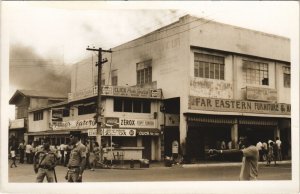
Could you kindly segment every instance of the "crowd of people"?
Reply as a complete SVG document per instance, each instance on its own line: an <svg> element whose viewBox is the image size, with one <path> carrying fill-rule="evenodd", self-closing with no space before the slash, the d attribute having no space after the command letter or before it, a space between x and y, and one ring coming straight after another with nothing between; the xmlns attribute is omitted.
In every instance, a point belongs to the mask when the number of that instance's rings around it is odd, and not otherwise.
<svg viewBox="0 0 300 194"><path fill-rule="evenodd" d="M9 148L9 156L12 162L10 166L12 168L13 166L17 167L16 162L16 157L18 153L19 163L23 164L25 163L29 164L33 164L34 162L34 158L37 152L41 151L43 147L43 141L37 142L39 141L27 142L26 144L24 139L23 141L21 141L19 145L10 145ZM99 146L98 142L85 140L83 143L86 147L87 156L86 169L89 169L93 171L96 167L100 159L100 154L101 150ZM66 144L62 143L62 144L53 145L52 143L50 146L50 150L55 153L58 159L57 161L57 165L62 165L66 167L69 161L71 151L73 147L74 146L70 144L72 143Z"/></svg>
<svg viewBox="0 0 300 194"><path fill-rule="evenodd" d="M280 161L284 159L287 159L287 152L285 149L283 152L284 147L282 141L278 138L280 137L276 137L275 140L269 140L271 139L261 142L263 141L258 141L256 145L257 148L259 152L259 161L263 161L267 162L267 165L271 165L270 164L273 160L275 165L276 165L276 161ZM231 140L226 143L224 140L219 140L221 141L217 141L215 146L217 150L230 150L235 148L234 144ZM240 150L244 148L244 146L241 142L241 140L239 140L239 141L236 148L240 149Z"/></svg>
<svg viewBox="0 0 300 194"><path fill-rule="evenodd" d="M275 165L276 165L276 161L280 161L283 160L282 147L282 141L278 138L280 137L276 137L275 141L271 140L264 142L259 141L256 145L257 148L259 152L260 157L260 161L267 161L267 165L271 165L270 164L273 160Z"/></svg>

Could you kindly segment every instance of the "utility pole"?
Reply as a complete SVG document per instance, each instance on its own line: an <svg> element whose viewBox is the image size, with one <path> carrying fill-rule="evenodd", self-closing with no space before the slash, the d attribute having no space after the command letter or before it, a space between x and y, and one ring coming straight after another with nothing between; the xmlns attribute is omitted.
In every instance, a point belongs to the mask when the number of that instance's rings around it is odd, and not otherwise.
<svg viewBox="0 0 300 194"><path fill-rule="evenodd" d="M106 63L107 61L107 59L102 60L102 52L112 53L112 51L110 50L104 50L101 48L97 49L88 47L86 50L93 51L98 51L98 61L96 64L97 67L98 65L98 80L97 84L98 88L97 99L97 111L96 115L97 129L97 137L100 148L102 147L101 142L101 113L102 107L101 103L102 85L102 64ZM100 162L102 162L102 153L100 156Z"/></svg>

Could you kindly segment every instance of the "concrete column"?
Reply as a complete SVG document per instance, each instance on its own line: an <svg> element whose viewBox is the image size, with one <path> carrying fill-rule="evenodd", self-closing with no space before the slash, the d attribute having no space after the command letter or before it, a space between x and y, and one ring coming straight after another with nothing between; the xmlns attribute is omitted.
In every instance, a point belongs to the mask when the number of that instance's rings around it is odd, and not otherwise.
<svg viewBox="0 0 300 194"><path fill-rule="evenodd" d="M181 153L182 155L186 155L186 143L187 131L188 127L186 119L184 115L182 114L180 114L180 125L179 129L180 137L180 147Z"/></svg>
<svg viewBox="0 0 300 194"><path fill-rule="evenodd" d="M232 148L235 149L236 149L238 144L238 122L236 118L234 122L234 123L231 128L231 132Z"/></svg>
<svg viewBox="0 0 300 194"><path fill-rule="evenodd" d="M279 126L276 126L274 130L274 139L275 141L276 137L279 137L280 140L280 130Z"/></svg>

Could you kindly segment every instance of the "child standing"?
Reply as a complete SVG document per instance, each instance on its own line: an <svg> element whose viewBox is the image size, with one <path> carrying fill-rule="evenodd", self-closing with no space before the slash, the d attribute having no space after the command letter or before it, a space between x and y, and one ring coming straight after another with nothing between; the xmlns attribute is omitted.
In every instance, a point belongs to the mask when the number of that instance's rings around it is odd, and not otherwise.
<svg viewBox="0 0 300 194"><path fill-rule="evenodd" d="M16 162L16 150L14 146L11 146L10 149L10 153L12 161L12 165L11 163L10 168L12 168L14 164L15 167L17 167Z"/></svg>

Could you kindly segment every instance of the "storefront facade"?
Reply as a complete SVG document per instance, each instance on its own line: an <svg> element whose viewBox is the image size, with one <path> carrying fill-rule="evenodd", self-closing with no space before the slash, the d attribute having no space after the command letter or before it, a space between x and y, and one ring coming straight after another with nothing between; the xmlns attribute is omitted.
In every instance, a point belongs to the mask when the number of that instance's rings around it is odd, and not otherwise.
<svg viewBox="0 0 300 194"><path fill-rule="evenodd" d="M69 132L76 130L81 131L83 135L82 141L97 141L110 152L109 157L113 157L115 153L122 153L125 160L137 160L141 159L160 160L160 133L157 110L159 106L159 100L161 97L161 90L156 90L139 88L123 87L103 86L102 111L101 117L102 121L101 131L97 131L97 124L95 120L96 114L96 91L95 87L85 89L82 91L77 91L69 94L68 101L52 105L45 108L35 109L29 112L29 132L27 135L31 140L40 141L42 138L49 137L53 145L65 144L69 142ZM44 116L37 118L37 114L41 114Z"/></svg>

